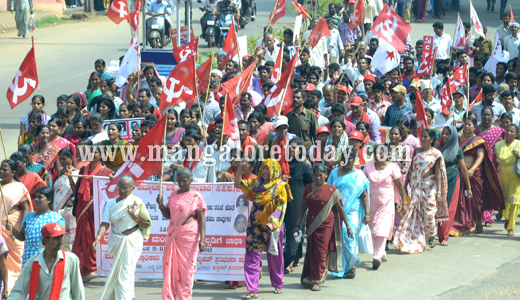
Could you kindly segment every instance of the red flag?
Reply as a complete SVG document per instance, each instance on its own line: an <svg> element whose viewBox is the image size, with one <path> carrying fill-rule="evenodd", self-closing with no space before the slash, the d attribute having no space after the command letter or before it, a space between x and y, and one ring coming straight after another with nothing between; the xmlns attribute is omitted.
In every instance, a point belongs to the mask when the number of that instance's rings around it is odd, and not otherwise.
<svg viewBox="0 0 520 300"><path fill-rule="evenodd" d="M451 88L451 81L449 77L447 81L441 90L439 94L441 99L442 107L442 109L443 113L446 108L449 111L452 105L451 97L452 93Z"/></svg>
<svg viewBox="0 0 520 300"><path fill-rule="evenodd" d="M295 0L291 0L292 3L294 7L298 14L302 16L303 19L307 18L307 15L308 9L306 8L301 4L300 4Z"/></svg>
<svg viewBox="0 0 520 300"><path fill-rule="evenodd" d="M283 51L279 51L277 58L275 62L272 73L271 80L272 83L277 83L280 78L282 72L281 67L282 69Z"/></svg>
<svg viewBox="0 0 520 300"><path fill-rule="evenodd" d="M138 31L139 21L139 10L136 10L130 14L130 24L133 29L137 32Z"/></svg>
<svg viewBox="0 0 520 300"><path fill-rule="evenodd" d="M237 43L238 45L237 38L234 23L233 21L232 23L223 45L222 46L221 51L225 52L226 56L222 59L224 67L228 60L233 60L234 57L238 55L238 48Z"/></svg>
<svg viewBox="0 0 520 300"><path fill-rule="evenodd" d="M472 107L476 104L480 102L482 102L482 96L483 98L482 92L481 90L474 100L469 106L469 111L471 111Z"/></svg>
<svg viewBox="0 0 520 300"><path fill-rule="evenodd" d="M34 43L33 39L33 44L31 49L25 57L7 91L6 97L9 102L11 109L12 109L25 100L30 97L37 87L39 83L36 61L35 56Z"/></svg>
<svg viewBox="0 0 520 300"><path fill-rule="evenodd" d="M128 7L127 6L126 1L120 0L114 0L111 5L107 13L108 18L110 18L114 23L118 24L125 20L129 21Z"/></svg>
<svg viewBox="0 0 520 300"><path fill-rule="evenodd" d="M323 16L318 23L314 28L310 34L309 39L311 43L311 47L314 48L318 43L321 38L327 36L331 36L331 34L326 20Z"/></svg>
<svg viewBox="0 0 520 300"><path fill-rule="evenodd" d="M213 59L212 55L207 61L198 67L196 71L197 79L197 90L200 91L207 91L209 85L211 69Z"/></svg>
<svg viewBox="0 0 520 300"><path fill-rule="evenodd" d="M118 195L117 185L120 177L124 175L129 175L136 181L144 181L148 176L156 174L161 174L162 170L162 162L155 157L156 151L149 150L156 145L161 145L163 140L164 132L167 123L168 117L163 117L141 140L139 144L135 148L135 155L126 155L125 162L114 175L110 182L106 186L106 192L109 198L116 198ZM130 151L126 147L125 150Z"/></svg>
<svg viewBox="0 0 520 300"><path fill-rule="evenodd" d="M483 30L483 26L481 22L478 17L477 13L471 1L470 2L470 17L472 22L474 26L475 32L476 32L481 36L485 38L484 32Z"/></svg>
<svg viewBox="0 0 520 300"><path fill-rule="evenodd" d="M418 70L417 71L416 77L429 76L430 76L431 73L434 65L437 52L437 48L435 48L431 54L424 54L423 52L423 60Z"/></svg>
<svg viewBox="0 0 520 300"><path fill-rule="evenodd" d="M417 132L419 139L421 136L422 130L428 128L428 123L421 95L420 93L416 93L416 110L417 116L416 114L417 122Z"/></svg>
<svg viewBox="0 0 520 300"><path fill-rule="evenodd" d="M358 1L354 12L350 18L348 25L348 27L352 30L353 30L358 26L362 26L364 25L365 13L364 5L364 1Z"/></svg>
<svg viewBox="0 0 520 300"><path fill-rule="evenodd" d="M228 93L228 95L234 106L239 102L240 97L239 97L241 93L247 91L250 87L253 74L257 60L253 63L246 69L221 85Z"/></svg>
<svg viewBox="0 0 520 300"><path fill-rule="evenodd" d="M388 6L386 3L383 9L372 25L372 30L375 34L394 46L400 53L405 53L405 48L404 41L406 40L409 33L411 29L411 26Z"/></svg>
<svg viewBox="0 0 520 300"><path fill-rule="evenodd" d="M451 77L451 90L455 90L456 88L460 86L465 85L468 83L468 66L469 65L465 64L457 70L454 73Z"/></svg>
<svg viewBox="0 0 520 300"><path fill-rule="evenodd" d="M173 55L178 64L185 61L189 58L193 56L197 59L197 55L199 38L196 39L182 46L178 47L173 46Z"/></svg>
<svg viewBox="0 0 520 300"><path fill-rule="evenodd" d="M192 99L197 96L196 89L197 91L195 76L196 72L195 67L195 59L193 55L182 63L176 65L170 73L160 97L160 109L164 111L167 107L181 103Z"/></svg>
<svg viewBox="0 0 520 300"><path fill-rule="evenodd" d="M228 93L226 93L225 102L226 100L224 112L222 116L223 122L223 133L231 139L235 141L240 141L239 131L238 126L238 121L234 112L234 105L232 104Z"/></svg>
<svg viewBox="0 0 520 300"><path fill-rule="evenodd" d="M267 108L267 113L270 117L274 117L280 113L280 106L283 105L282 111L284 115L292 110L292 102L293 95L292 91L290 87L290 83L292 74L299 56L299 50L297 50L296 53L289 62L279 81L271 89L265 99L264 102Z"/></svg>
<svg viewBox="0 0 520 300"><path fill-rule="evenodd" d="M513 23L515 23L514 15L513 14L512 8L510 5L510 24Z"/></svg>
<svg viewBox="0 0 520 300"><path fill-rule="evenodd" d="M285 0L276 0L275 4L269 18L269 21L271 26L275 24L277 20L283 17L286 13L286 9Z"/></svg>

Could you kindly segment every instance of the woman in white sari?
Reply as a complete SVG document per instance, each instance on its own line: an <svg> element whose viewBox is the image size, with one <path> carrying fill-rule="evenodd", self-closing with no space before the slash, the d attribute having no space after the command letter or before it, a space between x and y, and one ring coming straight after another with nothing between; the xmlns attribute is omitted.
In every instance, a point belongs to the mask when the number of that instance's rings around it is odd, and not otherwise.
<svg viewBox="0 0 520 300"><path fill-rule="evenodd" d="M74 201L73 197L76 191L76 187L75 183L77 179L71 176L79 174L78 170L74 169L73 164L74 157L71 148L63 148L58 152L59 161L62 167L58 174L57 178L55 180L53 188L54 188L54 199L53 203L54 211L57 212L65 207L68 201L70 200Z"/></svg>
<svg viewBox="0 0 520 300"><path fill-rule="evenodd" d="M129 175L123 175L118 182L119 198L108 200L105 204L102 215L102 222L95 240L93 244L93 249L95 250L111 224L111 231L108 240L109 254L114 257L113 263L105 284L100 300L124 300L135 299L134 290L134 277L135 269L143 248L143 240L149 237L151 226L150 216L142 200L132 194L134 187L134 181Z"/></svg>

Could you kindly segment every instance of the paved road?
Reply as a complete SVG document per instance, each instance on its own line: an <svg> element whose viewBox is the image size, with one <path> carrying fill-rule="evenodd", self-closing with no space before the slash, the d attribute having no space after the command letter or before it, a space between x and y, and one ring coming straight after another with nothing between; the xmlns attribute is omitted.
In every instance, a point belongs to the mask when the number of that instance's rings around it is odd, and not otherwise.
<svg viewBox="0 0 520 300"><path fill-rule="evenodd" d="M354 299L394 299L398 298L409 299L518 299L520 292L520 257L518 237L506 237L502 220L480 235L473 234L467 237L450 239L450 246L436 248L417 255L398 255L394 249L390 250L388 260L378 271L371 270L371 257L362 253L363 264L359 265L357 278L353 280L334 279L330 277L320 293L313 293L302 288L299 282L300 269L285 277L284 294L273 298L296 299L308 299L320 297L348 297ZM96 59L115 60L125 52L129 44L129 31L126 26L98 20L92 22L66 25L38 30L36 34L36 54L41 84L41 93L47 98L47 111L52 114L55 110L55 99L60 94L68 94L85 89L88 76L94 68L93 63ZM15 38L13 31L0 35L0 81L5 91L30 47L30 41ZM8 153L15 151L20 117L30 110L30 102L25 102L12 111L5 100L0 103L0 123L2 127ZM235 291L227 290L225 284L218 282L198 282L195 287L193 299L236 299L246 293L244 287ZM136 280L136 299L161 299L162 280ZM259 35L266 22L275 0L258 2L258 19L238 34ZM486 12L485 1L474 1L482 21L489 29L488 35L493 39L498 22L498 12ZM87 299L98 299L105 278L99 278L86 285ZM412 24L411 40L415 41L425 34L432 34L431 23ZM261 298L272 297L268 276L260 280ZM444 18L446 32L453 35L456 15L453 11ZM469 1L463 0L461 16L465 21L469 19ZM200 34L198 22L201 14L194 9L195 33ZM286 17L280 21L289 24L293 22L292 17ZM516 12L520 7L520 3L513 3ZM264 274L268 275L265 261Z"/></svg>

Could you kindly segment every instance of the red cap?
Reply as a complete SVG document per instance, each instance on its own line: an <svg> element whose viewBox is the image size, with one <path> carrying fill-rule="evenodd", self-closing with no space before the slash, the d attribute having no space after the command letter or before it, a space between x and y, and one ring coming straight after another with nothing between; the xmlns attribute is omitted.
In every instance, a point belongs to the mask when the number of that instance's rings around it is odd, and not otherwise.
<svg viewBox="0 0 520 300"><path fill-rule="evenodd" d="M368 74L364 77L364 81L372 81L374 84L376 81L375 76L372 74Z"/></svg>
<svg viewBox="0 0 520 300"><path fill-rule="evenodd" d="M345 92L346 94L350 94L351 92L351 90L347 87L343 85L340 85L339 88L339 90Z"/></svg>
<svg viewBox="0 0 520 300"><path fill-rule="evenodd" d="M358 96L354 96L351 100L349 104L352 106L359 106L363 104L363 102L362 98Z"/></svg>
<svg viewBox="0 0 520 300"><path fill-rule="evenodd" d="M364 137L362 133L356 130L354 131L352 131L349 136L349 139L363 141L364 139Z"/></svg>
<svg viewBox="0 0 520 300"><path fill-rule="evenodd" d="M355 4L357 2L354 0L349 0L348 3L350 4L351 3Z"/></svg>
<svg viewBox="0 0 520 300"><path fill-rule="evenodd" d="M328 127L326 126L322 126L318 128L317 133L318 134L322 133L326 133L330 134L331 133Z"/></svg>
<svg viewBox="0 0 520 300"><path fill-rule="evenodd" d="M315 85L311 83L307 83L307 85L306 85L304 90L307 91L311 91L316 90L316 86Z"/></svg>
<svg viewBox="0 0 520 300"><path fill-rule="evenodd" d="M215 121L211 121L213 122L210 122L207 129L208 131L210 130L214 130L215 128Z"/></svg>
<svg viewBox="0 0 520 300"><path fill-rule="evenodd" d="M61 225L57 223L46 223L41 230L42 237L46 238L53 237L57 237L66 234Z"/></svg>

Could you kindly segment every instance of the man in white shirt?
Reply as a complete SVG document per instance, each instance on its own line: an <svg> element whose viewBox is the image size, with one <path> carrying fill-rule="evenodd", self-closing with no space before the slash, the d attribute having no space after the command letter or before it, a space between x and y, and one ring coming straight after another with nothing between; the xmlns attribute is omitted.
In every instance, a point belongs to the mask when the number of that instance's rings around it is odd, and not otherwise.
<svg viewBox="0 0 520 300"><path fill-rule="evenodd" d="M437 53L436 60L445 60L450 58L450 53L452 44L452 40L449 34L443 32L444 26L442 22L435 22L433 25L434 32L433 39L433 49L437 48Z"/></svg>
<svg viewBox="0 0 520 300"><path fill-rule="evenodd" d="M511 35L507 36L504 41L504 50L508 51L510 55L511 59L512 58L518 57L520 44L520 39L518 36L518 32L520 25L517 23L513 23L509 25L510 32L511 30Z"/></svg>
<svg viewBox="0 0 520 300"><path fill-rule="evenodd" d="M491 84L487 84L482 87L482 101L476 104L472 107L471 111L476 114L479 125L482 122L481 113L484 107L487 107L492 109L494 115L493 122L496 122L499 117L506 111L503 105L494 101L496 91L495 87Z"/></svg>
<svg viewBox="0 0 520 300"><path fill-rule="evenodd" d="M498 33L500 38L504 44L505 39L510 33L509 27L510 25L510 18L509 13L504 13L502 17L502 22L504 23L497 28L497 33Z"/></svg>
<svg viewBox="0 0 520 300"><path fill-rule="evenodd" d="M442 113L442 106L440 101L433 97L432 90L433 92L431 81L426 79L424 80L420 80L421 88L421 95L423 99L423 102L424 108L429 108L433 110L436 116Z"/></svg>
<svg viewBox="0 0 520 300"><path fill-rule="evenodd" d="M451 112L451 109L445 108L444 107L441 112L435 116L434 121L435 126L442 126L453 125L454 121L457 123L461 121L461 119L460 115L455 113L455 114Z"/></svg>
<svg viewBox="0 0 520 300"><path fill-rule="evenodd" d="M507 112L511 114L513 119L512 121L517 127L520 123L520 109L516 108L514 104L514 97L513 93L509 90L506 90L499 95L501 103L504 107L506 111Z"/></svg>
<svg viewBox="0 0 520 300"><path fill-rule="evenodd" d="M265 35L265 39L264 40L266 47L265 60L268 61L276 61L280 48L275 45L275 39L273 35L274 34L269 33Z"/></svg>
<svg viewBox="0 0 520 300"><path fill-rule="evenodd" d="M328 26L331 33L331 36L327 37L328 53L329 51L330 57L330 62L333 63L338 63L339 61L339 57L343 55L344 51L343 43L342 43L340 34L338 30L339 29L334 28L334 22L332 18L328 18L327 21Z"/></svg>
<svg viewBox="0 0 520 300"><path fill-rule="evenodd" d="M352 67L353 63L352 61L347 64L346 74L350 81L351 81L355 86L357 78L360 81L356 89L359 91L364 91L363 79L367 74L371 74L370 69L369 71L370 66L365 56L357 59L357 68Z"/></svg>

